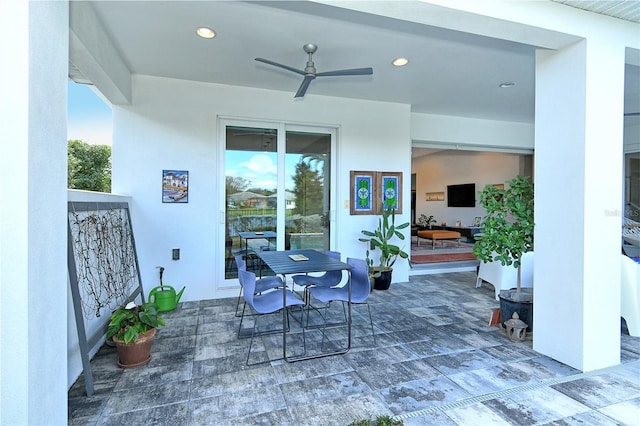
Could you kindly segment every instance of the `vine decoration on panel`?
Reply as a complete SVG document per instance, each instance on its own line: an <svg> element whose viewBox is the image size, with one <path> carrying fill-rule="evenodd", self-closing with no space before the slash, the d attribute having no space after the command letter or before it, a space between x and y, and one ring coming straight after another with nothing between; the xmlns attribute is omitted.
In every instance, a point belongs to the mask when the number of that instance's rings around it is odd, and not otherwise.
<svg viewBox="0 0 640 426"><path fill-rule="evenodd" d="M125 209L109 209L97 211L69 211L69 225L76 268L77 281L80 292L82 310L85 318L100 317L106 309L123 302L129 295L137 283L138 273L131 227Z"/></svg>

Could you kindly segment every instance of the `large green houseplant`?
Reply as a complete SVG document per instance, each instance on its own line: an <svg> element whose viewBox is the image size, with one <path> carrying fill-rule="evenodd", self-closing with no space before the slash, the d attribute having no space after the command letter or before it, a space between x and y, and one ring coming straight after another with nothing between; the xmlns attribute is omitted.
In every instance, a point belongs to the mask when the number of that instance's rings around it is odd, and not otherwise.
<svg viewBox="0 0 640 426"><path fill-rule="evenodd" d="M143 303L141 306L131 302L125 306L119 308L112 313L108 326L106 336L107 339L112 339L115 344L118 351L118 365L122 367L134 367L146 364L150 361L150 352L157 327L165 325L163 318L159 315L156 307L154 303Z"/></svg>
<svg viewBox="0 0 640 426"><path fill-rule="evenodd" d="M382 214L379 219L377 228L373 230L364 230L360 231L366 236L359 238L359 241L367 243L366 258L370 274L374 279L374 288L379 289L388 289L391 279L392 268L398 258L407 259L411 267L409 256L410 255L393 242L395 239L404 240L406 236L400 231L410 226L409 222L396 225L395 220L395 210L392 205L385 205ZM380 254L378 266L375 266L373 259L370 256L369 248L374 250L379 248Z"/></svg>
<svg viewBox="0 0 640 426"><path fill-rule="evenodd" d="M486 215L483 219L481 226L481 232L475 236L476 241L473 248L473 252L480 261L485 262L499 261L503 266L511 266L517 268L517 286L515 291L500 292L501 305L504 299L517 303L526 303L531 304L533 299L532 294L521 290L521 280L522 270L521 259L524 254L533 250L534 222L534 185L527 176L518 176L507 182L504 188L498 188L493 185L487 185L480 193L480 205L486 209ZM501 306L501 311L503 315L503 322L509 319L509 309Z"/></svg>

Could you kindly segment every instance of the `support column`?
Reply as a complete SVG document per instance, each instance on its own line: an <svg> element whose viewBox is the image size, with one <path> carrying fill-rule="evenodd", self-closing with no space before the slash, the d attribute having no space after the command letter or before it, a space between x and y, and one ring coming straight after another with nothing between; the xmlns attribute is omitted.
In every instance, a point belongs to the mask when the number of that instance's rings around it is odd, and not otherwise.
<svg viewBox="0 0 640 426"><path fill-rule="evenodd" d="M0 168L2 175L0 216L0 424L15 425L67 424L67 337L66 208L66 98L68 59L68 4L65 0L44 2L20 0L0 2L0 127L3 139L0 145Z"/></svg>
<svg viewBox="0 0 640 426"><path fill-rule="evenodd" d="M587 39L558 51L540 50L536 56L535 186L534 349L580 370L589 371L620 364L620 264L623 144L624 46L614 42Z"/></svg>

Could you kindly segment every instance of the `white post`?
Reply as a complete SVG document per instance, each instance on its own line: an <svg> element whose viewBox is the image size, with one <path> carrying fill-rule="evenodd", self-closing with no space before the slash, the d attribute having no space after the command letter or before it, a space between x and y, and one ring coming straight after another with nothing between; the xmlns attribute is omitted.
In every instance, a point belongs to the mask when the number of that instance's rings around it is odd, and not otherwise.
<svg viewBox="0 0 640 426"><path fill-rule="evenodd" d="M581 370L588 371L620 364L620 250L621 236L622 164L624 77L624 46L619 43L588 39L558 51L540 50L536 57L535 185L534 346L535 350Z"/></svg>
<svg viewBox="0 0 640 426"><path fill-rule="evenodd" d="M39 2L35 1L0 1L0 94L0 127L3 139L0 145L0 169L3 177L0 192L0 337L0 424L67 424L67 393L66 378L67 358L66 187L66 95L68 67L68 3L64 1Z"/></svg>

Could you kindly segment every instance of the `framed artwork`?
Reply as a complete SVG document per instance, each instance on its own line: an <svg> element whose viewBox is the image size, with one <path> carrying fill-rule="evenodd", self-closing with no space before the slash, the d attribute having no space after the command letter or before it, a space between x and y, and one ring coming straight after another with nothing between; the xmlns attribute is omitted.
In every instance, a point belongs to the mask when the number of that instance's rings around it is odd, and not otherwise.
<svg viewBox="0 0 640 426"><path fill-rule="evenodd" d="M402 214L402 172L380 172L379 175L378 185L380 192L380 210L389 203L395 209L397 214Z"/></svg>
<svg viewBox="0 0 640 426"><path fill-rule="evenodd" d="M377 213L376 207L374 203L375 198L376 178L376 173L369 171L350 171L350 215L369 215Z"/></svg>
<svg viewBox="0 0 640 426"><path fill-rule="evenodd" d="M188 181L189 173L188 171L174 170L162 170L162 203L188 203Z"/></svg>
<svg viewBox="0 0 640 426"><path fill-rule="evenodd" d="M425 195L425 201L444 201L445 197L445 193L443 192L427 192Z"/></svg>
<svg viewBox="0 0 640 426"><path fill-rule="evenodd" d="M481 223L481 218L480 216L476 216L474 220L474 227L480 227Z"/></svg>

